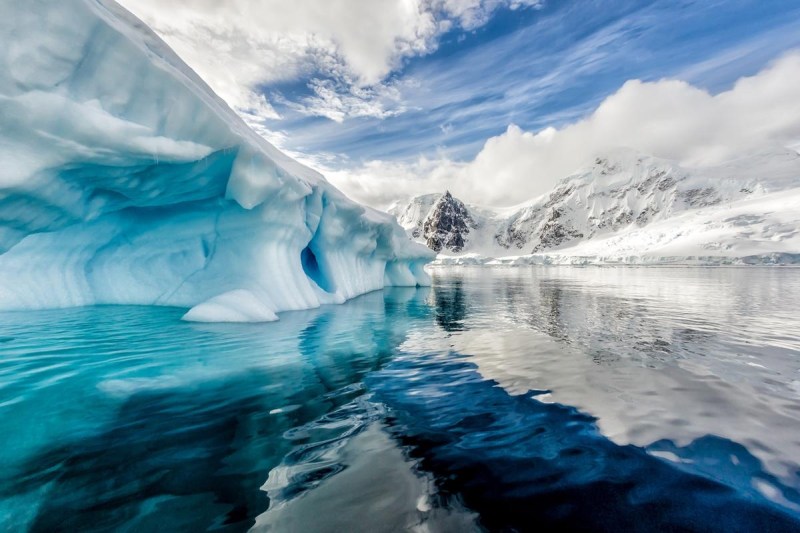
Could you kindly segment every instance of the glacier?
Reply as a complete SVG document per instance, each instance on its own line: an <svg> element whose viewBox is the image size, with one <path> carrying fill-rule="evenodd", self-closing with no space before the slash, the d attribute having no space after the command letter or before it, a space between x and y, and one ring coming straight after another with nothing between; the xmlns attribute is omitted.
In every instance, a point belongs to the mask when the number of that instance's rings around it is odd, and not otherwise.
<svg viewBox="0 0 800 533"><path fill-rule="evenodd" d="M463 203L448 193L420 195L406 204L396 202L389 210L412 237L440 253L434 264L459 265L602 264L672 264L691 265L800 264L800 154L790 148L772 147L714 166L687 169L677 163L622 148L599 153L590 164L560 181L550 193L506 209L493 209Z"/></svg>
<svg viewBox="0 0 800 533"><path fill-rule="evenodd" d="M106 304L133 304L187 307L186 321L275 321L277 312L340 302L387 285L412 286L430 283L423 267L435 254L408 239L394 218L351 201L314 171L293 160L255 133L148 27L111 0L29 0L23 10L10 0L0 0L4 15L0 20L0 125L0 311Z"/></svg>

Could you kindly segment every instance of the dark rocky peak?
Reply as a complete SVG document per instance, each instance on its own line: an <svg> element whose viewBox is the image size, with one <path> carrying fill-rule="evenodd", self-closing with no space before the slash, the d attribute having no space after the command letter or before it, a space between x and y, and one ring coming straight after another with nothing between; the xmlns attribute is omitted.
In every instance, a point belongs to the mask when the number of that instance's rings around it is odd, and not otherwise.
<svg viewBox="0 0 800 533"><path fill-rule="evenodd" d="M466 236L476 225L465 204L446 191L437 201L432 208L423 225L423 236L428 247L437 252L445 249L454 252L461 252L466 242Z"/></svg>

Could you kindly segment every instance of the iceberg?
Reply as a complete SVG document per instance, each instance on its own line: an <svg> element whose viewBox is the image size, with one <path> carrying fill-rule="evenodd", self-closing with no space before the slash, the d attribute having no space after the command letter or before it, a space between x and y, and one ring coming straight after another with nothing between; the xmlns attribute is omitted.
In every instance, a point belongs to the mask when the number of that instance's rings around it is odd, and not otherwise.
<svg viewBox="0 0 800 533"><path fill-rule="evenodd" d="M0 209L0 310L40 309L101 304L137 304L187 307L186 321L261 321L277 319L276 312L336 303L385 286L416 286L430 283L423 267L435 254L408 239L393 217L352 202L318 173L296 162L255 133L148 27L111 0L29 0L23 10L9 0L2 0L4 17L0 20Z"/></svg>

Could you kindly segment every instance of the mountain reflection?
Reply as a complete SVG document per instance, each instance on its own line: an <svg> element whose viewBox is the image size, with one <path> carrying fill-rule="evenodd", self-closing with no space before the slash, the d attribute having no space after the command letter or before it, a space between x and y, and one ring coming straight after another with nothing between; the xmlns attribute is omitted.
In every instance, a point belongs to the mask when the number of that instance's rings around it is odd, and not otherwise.
<svg viewBox="0 0 800 533"><path fill-rule="evenodd" d="M462 280L456 277L448 283L441 285L435 285L432 290L432 303L434 307L435 317L436 323L446 331L451 332L456 331L460 331L464 329L464 321L467 316L468 308Z"/></svg>
<svg viewBox="0 0 800 533"><path fill-rule="evenodd" d="M341 305L282 315L278 323L256 325L180 323L180 310L120 307L26 313L0 323L4 357L0 359L2 460L7 474L0 483L0 529L16 530L278 530L306 525L304 530L457 530L684 531L798 531L800 524L796 424L800 403L787 377L798 372L798 339L786 334L796 319L777 304L773 318L742 323L754 306L765 307L770 282L745 283L760 272L712 274L741 280L742 294L708 305L715 279L705 272L629 271L623 279L602 269L437 272L432 289L387 289ZM788 302L800 296L800 287L779 280ZM761 295L745 292L757 284Z"/></svg>

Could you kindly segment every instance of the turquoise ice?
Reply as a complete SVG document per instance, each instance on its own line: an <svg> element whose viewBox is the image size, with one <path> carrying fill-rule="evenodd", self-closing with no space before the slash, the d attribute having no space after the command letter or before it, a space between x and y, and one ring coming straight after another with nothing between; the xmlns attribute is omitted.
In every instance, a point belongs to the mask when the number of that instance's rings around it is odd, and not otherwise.
<svg viewBox="0 0 800 533"><path fill-rule="evenodd" d="M421 285L429 281L422 267L432 256L428 250L409 241L392 217L353 203L316 173L286 156L247 127L241 119L147 27L111 0L66 2L34 0L21 9L9 4L0 23L0 34L10 39L0 47L0 271L0 309L56 308L94 304L152 304L191 308L184 318L199 321L263 321L276 319L276 312L336 303L387 285Z"/></svg>

